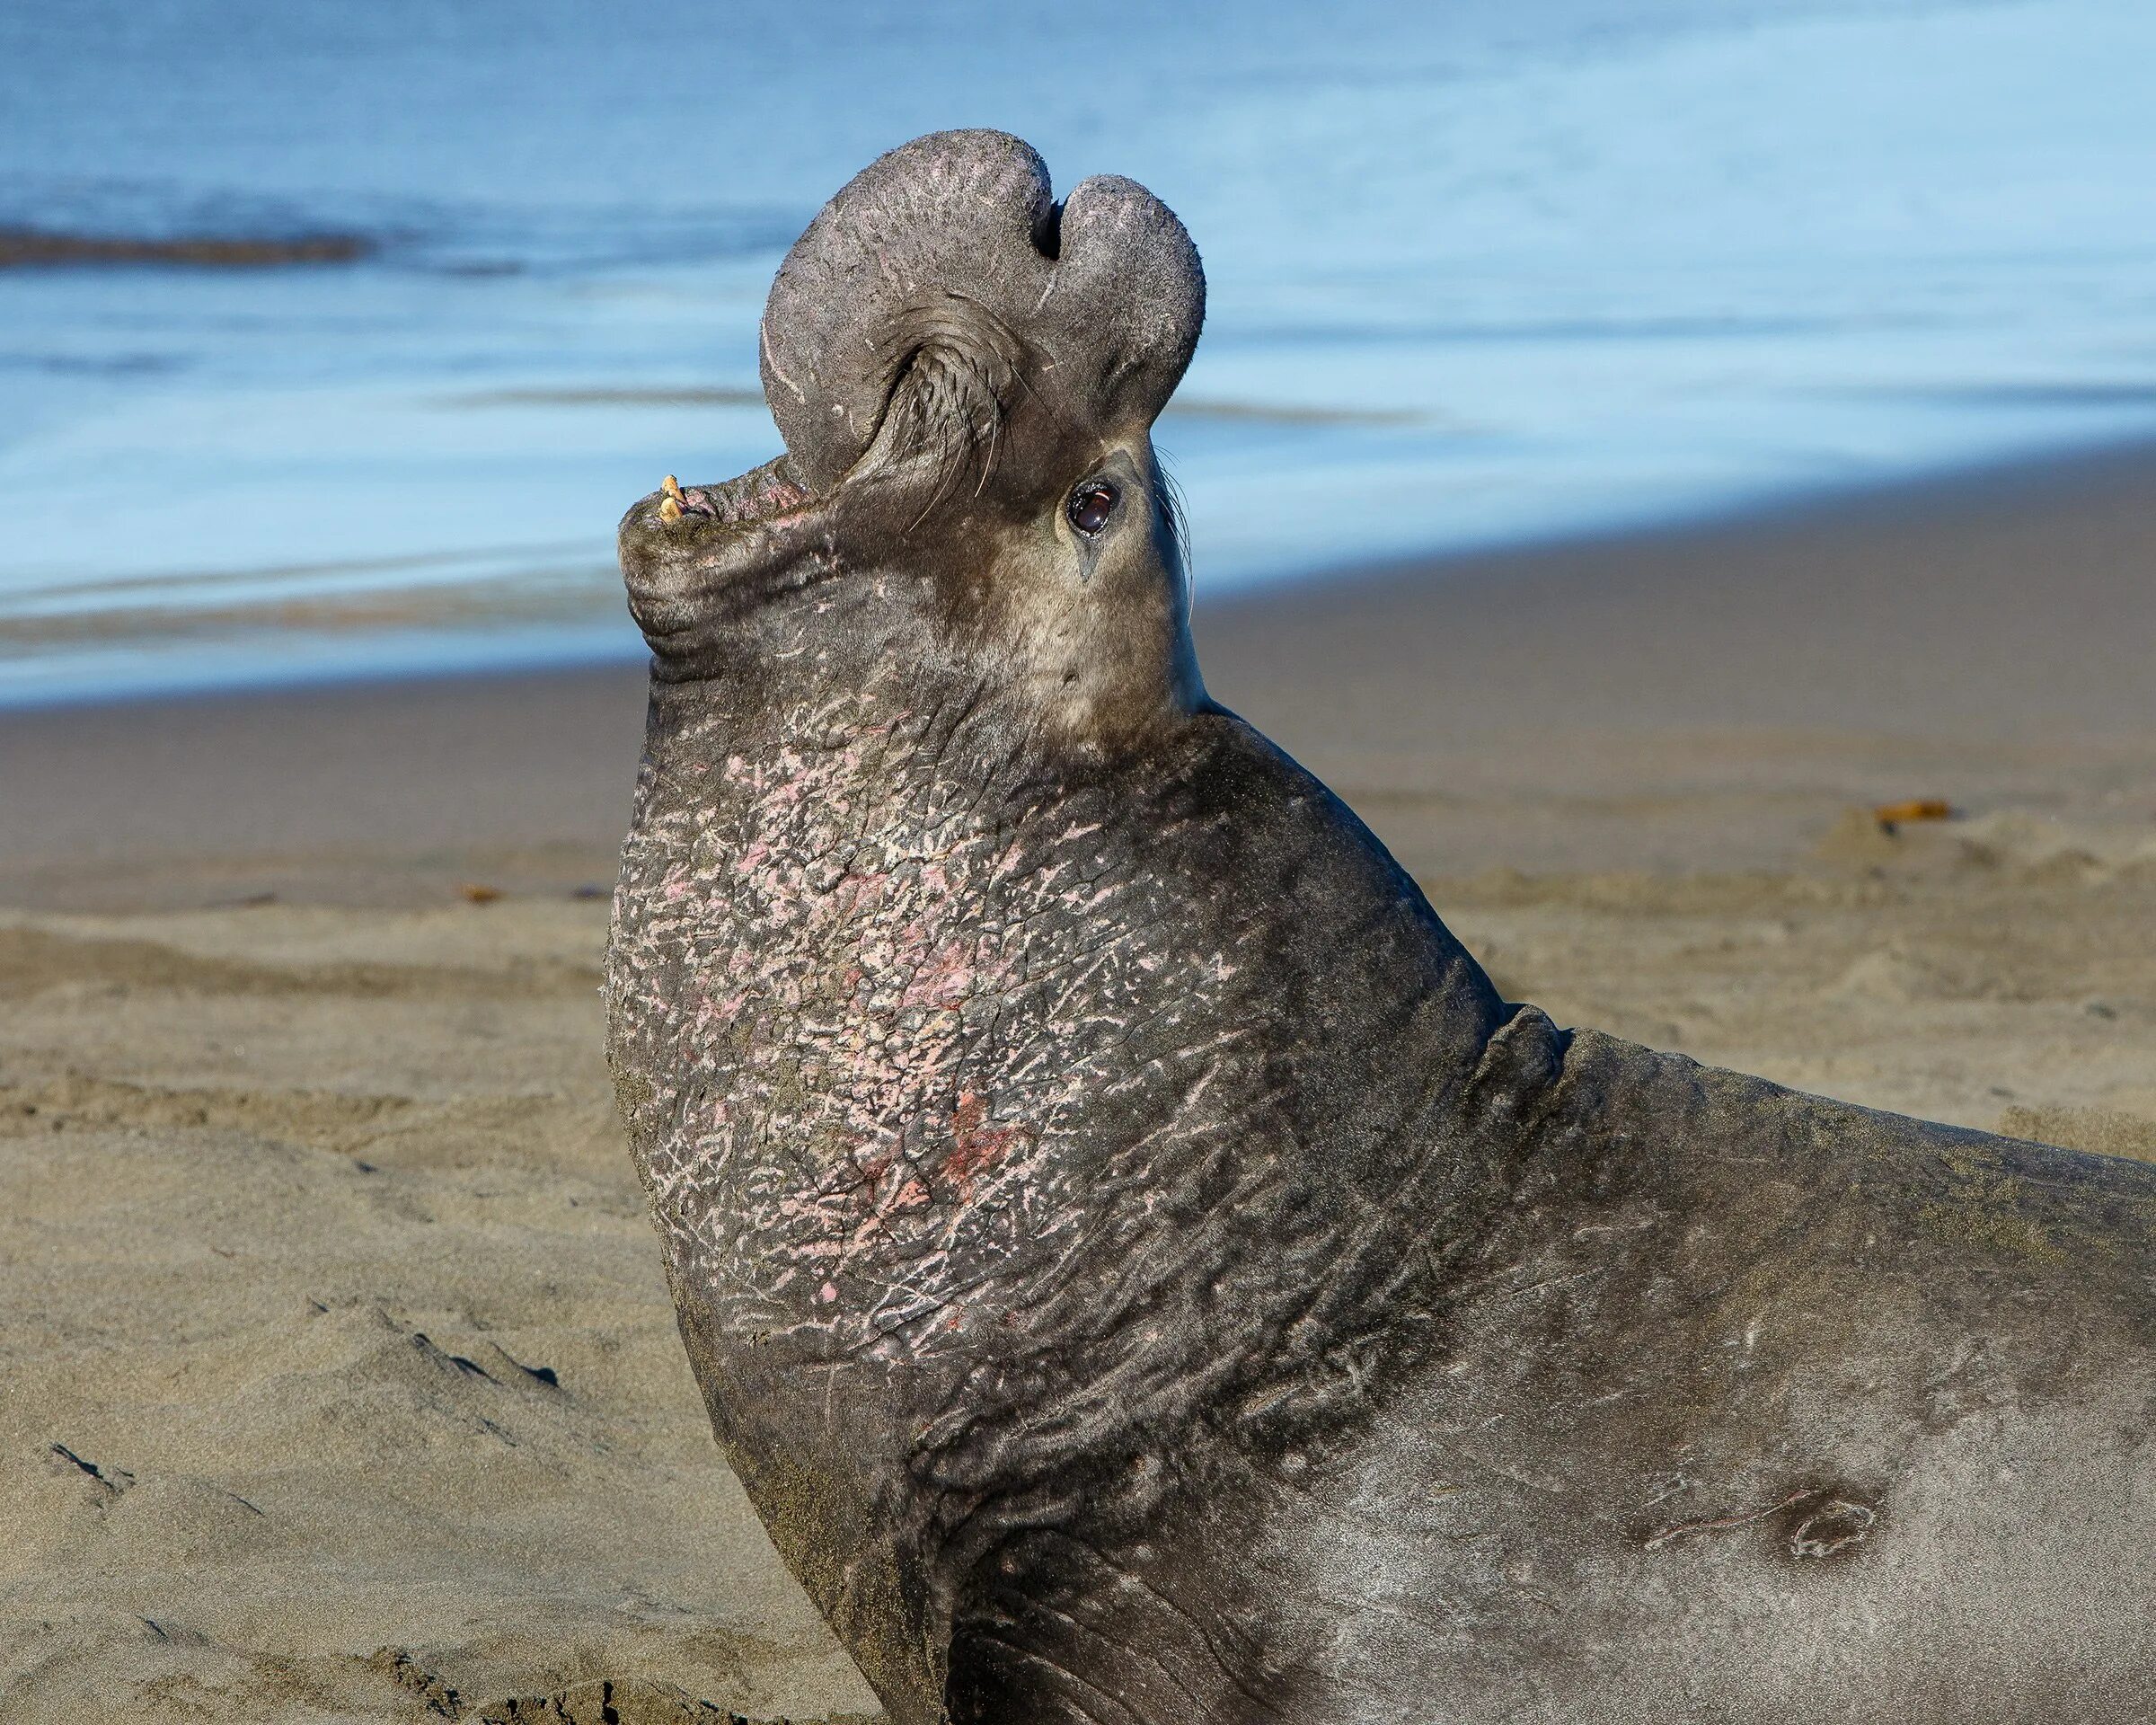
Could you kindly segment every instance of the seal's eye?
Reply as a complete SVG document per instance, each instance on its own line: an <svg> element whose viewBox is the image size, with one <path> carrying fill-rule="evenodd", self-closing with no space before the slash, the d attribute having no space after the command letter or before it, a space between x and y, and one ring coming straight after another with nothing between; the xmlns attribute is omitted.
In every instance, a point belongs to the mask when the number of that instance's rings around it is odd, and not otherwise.
<svg viewBox="0 0 2156 1725"><path fill-rule="evenodd" d="M1099 533L1107 523L1118 500L1118 493L1114 486L1103 481L1092 481L1082 485L1071 495L1067 507L1068 518L1075 529L1089 536Z"/></svg>

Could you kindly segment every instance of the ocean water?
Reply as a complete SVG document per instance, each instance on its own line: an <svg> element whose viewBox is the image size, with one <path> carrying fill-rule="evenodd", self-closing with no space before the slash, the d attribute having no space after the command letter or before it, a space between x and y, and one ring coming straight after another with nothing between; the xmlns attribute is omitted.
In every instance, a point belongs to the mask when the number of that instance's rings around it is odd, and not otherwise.
<svg viewBox="0 0 2156 1725"><path fill-rule="evenodd" d="M1188 497L1201 588L1312 576L1374 560L1643 523L2156 430L2156 7L2136 0L1512 0L1099 9L961 0L899 8L808 0L721 7L406 0L333 8L262 0L27 2L0 10L0 226L113 236L359 234L373 250L348 262L235 270L137 264L0 269L0 702L635 653L611 566L613 523L661 477L723 478L776 450L755 378L755 319L778 256L825 197L879 149L946 125L998 125L1031 139L1065 188L1095 171L1140 178L1183 215L1206 259L1212 298L1206 340L1158 437Z"/></svg>

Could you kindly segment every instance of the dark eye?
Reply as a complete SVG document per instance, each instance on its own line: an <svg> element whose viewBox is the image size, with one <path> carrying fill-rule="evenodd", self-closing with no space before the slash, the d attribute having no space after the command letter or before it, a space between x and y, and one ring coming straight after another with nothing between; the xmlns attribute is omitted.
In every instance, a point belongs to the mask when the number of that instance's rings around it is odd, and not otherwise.
<svg viewBox="0 0 2156 1725"><path fill-rule="evenodd" d="M1118 500L1117 489L1106 482L1096 481L1084 483L1074 492L1067 506L1068 518L1074 528L1089 536L1098 533L1107 523Z"/></svg>

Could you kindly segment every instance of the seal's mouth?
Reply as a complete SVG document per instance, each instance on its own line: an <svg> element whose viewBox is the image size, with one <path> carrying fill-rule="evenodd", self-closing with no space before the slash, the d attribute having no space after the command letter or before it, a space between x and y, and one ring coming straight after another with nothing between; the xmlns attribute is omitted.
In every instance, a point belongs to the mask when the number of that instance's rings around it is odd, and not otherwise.
<svg viewBox="0 0 2156 1725"><path fill-rule="evenodd" d="M813 518L819 500L800 480L791 457L784 454L729 481L685 488L670 474L659 489L632 505L621 522L618 545L632 611L656 652L681 654L703 628L745 612L800 572L800 556L810 548L797 528Z"/></svg>
<svg viewBox="0 0 2156 1725"><path fill-rule="evenodd" d="M809 491L792 476L789 457L783 455L729 481L684 488L671 473L645 503L658 524L669 527L684 523L734 526L777 521L803 509L811 500Z"/></svg>
<svg viewBox="0 0 2156 1725"><path fill-rule="evenodd" d="M977 341L979 316L963 317L946 312L925 331L903 329L902 356L892 362L877 424L875 456L864 460L885 482L906 474L922 487L922 516L963 491L968 473L984 484L994 467L1009 422L1006 398L1014 389L1021 347L1015 337L994 329ZM819 502L828 503L853 475L844 474L819 493L806 483L797 457L790 451L729 481L685 487L672 475L632 509L627 521L650 546L673 550L698 546L742 528L782 526Z"/></svg>

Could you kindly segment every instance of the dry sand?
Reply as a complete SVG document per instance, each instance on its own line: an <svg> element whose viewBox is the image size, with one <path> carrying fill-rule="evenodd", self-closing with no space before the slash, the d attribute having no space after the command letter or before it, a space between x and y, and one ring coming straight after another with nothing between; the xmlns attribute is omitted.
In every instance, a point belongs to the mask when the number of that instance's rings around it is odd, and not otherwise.
<svg viewBox="0 0 2156 1725"><path fill-rule="evenodd" d="M875 1704L775 1561L714 1450L670 1321L651 1234L609 1111L596 990L605 883L633 764L641 677L619 670L0 717L0 1715L13 1721L456 1718L657 1721L868 1712ZM1838 1096L2127 1155L2156 1153L2156 459L2137 452L1694 530L1490 557L1279 593L1200 613L1210 684L1325 774L1395 848L1508 991L1583 1022ZM1882 829L1871 804L1945 797L1963 818Z"/></svg>

